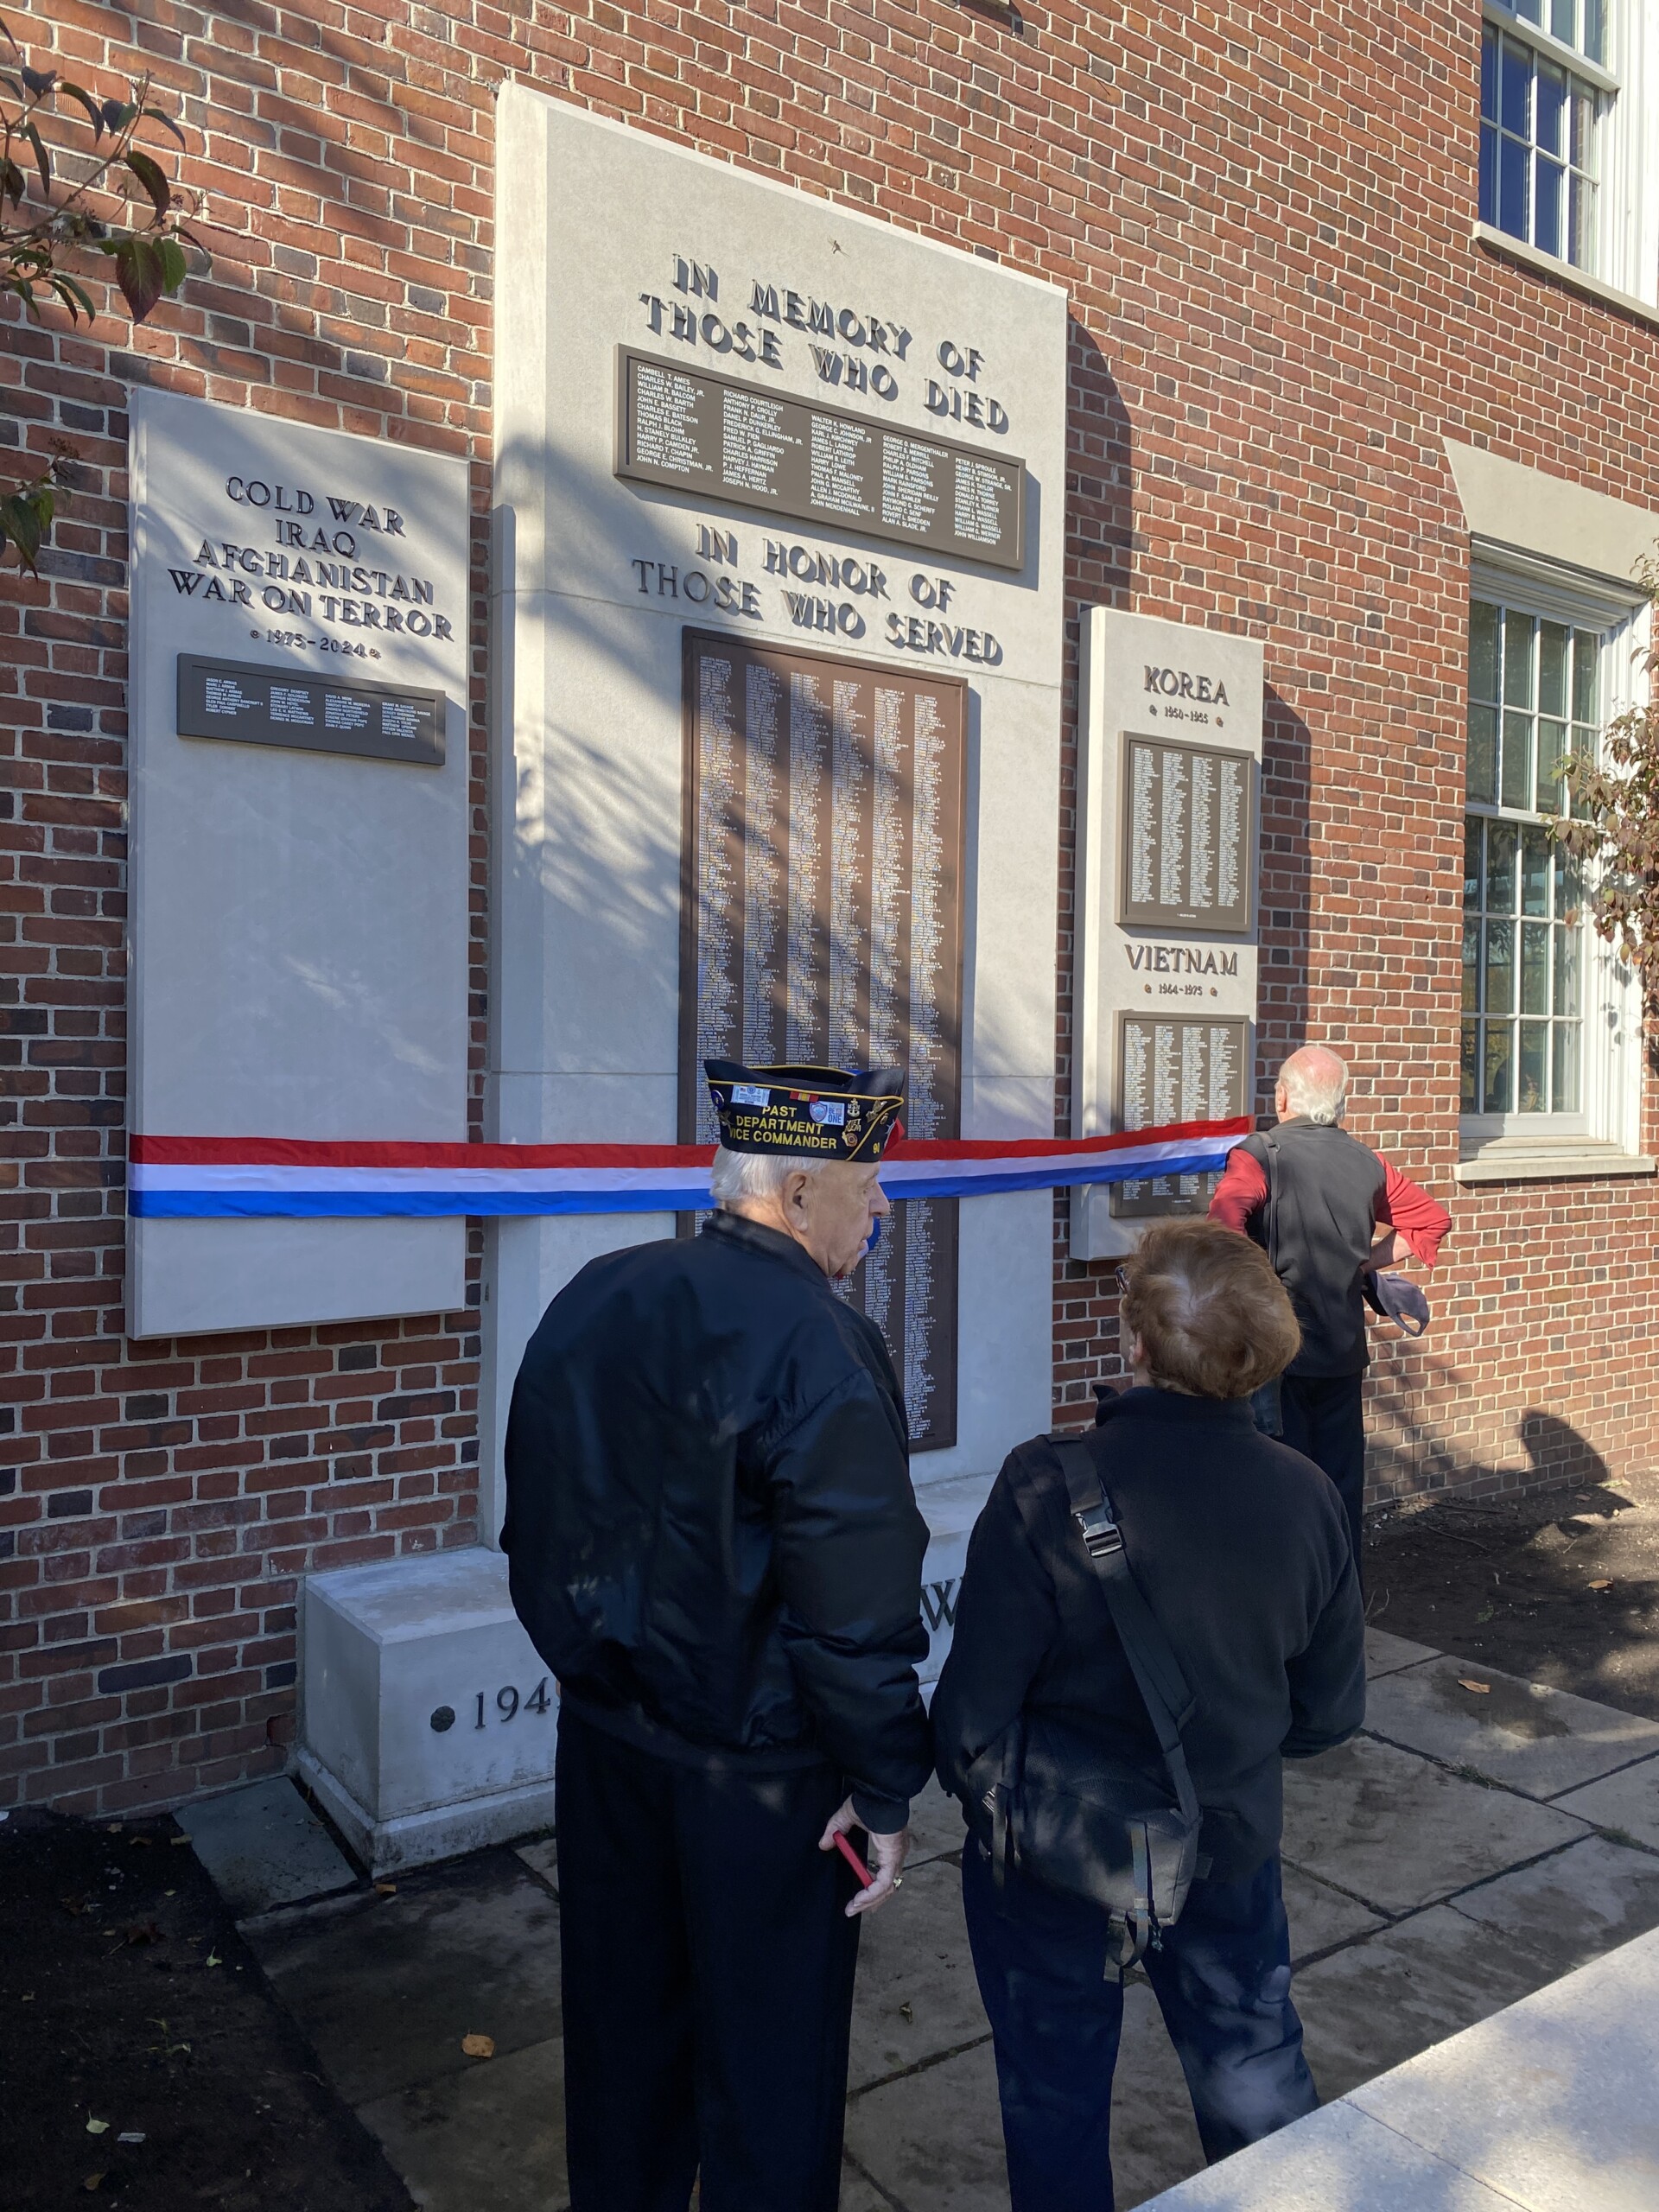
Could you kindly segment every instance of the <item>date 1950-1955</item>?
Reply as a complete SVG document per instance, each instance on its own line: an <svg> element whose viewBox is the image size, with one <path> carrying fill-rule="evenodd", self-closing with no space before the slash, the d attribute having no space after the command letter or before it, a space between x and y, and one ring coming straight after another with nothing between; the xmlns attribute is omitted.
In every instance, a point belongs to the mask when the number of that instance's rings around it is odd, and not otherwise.
<svg viewBox="0 0 1659 2212"><path fill-rule="evenodd" d="M547 1676L542 1677L532 1692L523 1697L515 1687L508 1685L493 1693L493 1710L499 1723L509 1722L524 1712L545 1716L555 1706ZM429 1718L429 1726L435 1732L445 1732L455 1725L457 1715L454 1707L446 1704L435 1708ZM487 1726L486 1691L474 1693L472 1726L477 1731Z"/></svg>

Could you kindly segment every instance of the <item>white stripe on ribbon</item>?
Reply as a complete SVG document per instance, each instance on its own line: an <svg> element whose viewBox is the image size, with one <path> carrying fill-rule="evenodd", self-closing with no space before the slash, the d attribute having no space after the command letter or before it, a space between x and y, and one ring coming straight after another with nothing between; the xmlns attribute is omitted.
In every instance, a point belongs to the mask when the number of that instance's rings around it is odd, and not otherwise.
<svg viewBox="0 0 1659 2212"><path fill-rule="evenodd" d="M370 1166L223 1159L224 1141L208 1141L221 1156L207 1161L133 1160L129 1169L129 1211L141 1217L372 1217L680 1211L705 1210L710 1203L709 1167L701 1164L517 1166L495 1158L489 1165ZM1219 1132L1215 1124L1194 1124L1135 1143L1030 1145L988 1156L914 1158L901 1148L882 1165L882 1185L893 1198L979 1195L1217 1172L1245 1131ZM173 1141L168 1149L188 1149L188 1141Z"/></svg>

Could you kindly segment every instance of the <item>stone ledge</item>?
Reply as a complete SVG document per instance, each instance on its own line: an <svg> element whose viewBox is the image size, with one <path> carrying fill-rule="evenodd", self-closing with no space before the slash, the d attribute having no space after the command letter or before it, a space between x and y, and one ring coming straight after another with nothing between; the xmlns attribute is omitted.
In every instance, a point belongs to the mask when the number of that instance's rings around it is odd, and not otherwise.
<svg viewBox="0 0 1659 2212"><path fill-rule="evenodd" d="M1493 226L1478 222L1471 232L1475 243L1496 257L1507 259L1598 302L1637 319L1652 327L1659 327L1659 306L1618 289L1559 258Z"/></svg>
<svg viewBox="0 0 1659 2212"><path fill-rule="evenodd" d="M1352 2091L1345 2097L1147 2202L1166 2212L1634 2212L1659 2200L1659 2106L1651 2095L1659 2047L1659 1930L1634 1940Z"/></svg>
<svg viewBox="0 0 1659 2212"><path fill-rule="evenodd" d="M1653 1175L1659 1166L1654 1156L1625 1153L1615 1146L1590 1143L1509 1149L1500 1141L1456 1164L1452 1172L1459 1185L1524 1181L1604 1179Z"/></svg>

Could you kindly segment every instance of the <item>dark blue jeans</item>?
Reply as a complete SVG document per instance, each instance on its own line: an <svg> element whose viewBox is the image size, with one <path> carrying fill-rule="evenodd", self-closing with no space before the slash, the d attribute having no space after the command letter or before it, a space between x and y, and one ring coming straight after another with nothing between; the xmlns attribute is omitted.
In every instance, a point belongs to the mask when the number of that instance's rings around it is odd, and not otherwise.
<svg viewBox="0 0 1659 2212"><path fill-rule="evenodd" d="M1104 1913L1012 1872L999 1893L985 1848L970 1836L963 1856L963 1897L976 1970L994 2035L1013 2212L1114 2212L1109 2135L1112 2084L1122 2028L1122 1988L1116 1972L1106 1974L1107 1926ZM1318 2096L1302 2051L1302 2029L1291 1999L1288 1934L1276 1854L1242 1882L1195 1881L1180 1919L1143 1961L1185 2076L1206 2158L1212 2163L1317 2108Z"/></svg>

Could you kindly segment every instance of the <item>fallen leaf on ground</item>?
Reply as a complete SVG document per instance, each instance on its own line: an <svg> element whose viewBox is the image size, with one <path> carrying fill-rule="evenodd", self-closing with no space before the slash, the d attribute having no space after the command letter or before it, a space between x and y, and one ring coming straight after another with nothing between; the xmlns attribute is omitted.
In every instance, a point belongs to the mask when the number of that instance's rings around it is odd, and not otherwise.
<svg viewBox="0 0 1659 2212"><path fill-rule="evenodd" d="M373 1885L376 1893L384 1897L391 1897L397 1894L397 1884L387 1881L377 1881Z"/></svg>
<svg viewBox="0 0 1659 2212"><path fill-rule="evenodd" d="M913 2008L912 2004L907 2000L900 2004L899 2009L901 2016L907 2024L913 2024Z"/></svg>
<svg viewBox="0 0 1659 2212"><path fill-rule="evenodd" d="M486 2060L493 2056L495 2048L493 2038L486 2035L472 2033L462 2037L461 2048L467 2056Z"/></svg>
<svg viewBox="0 0 1659 2212"><path fill-rule="evenodd" d="M155 1840L147 1836L135 1835L129 1839L130 1847L151 1847Z"/></svg>
<svg viewBox="0 0 1659 2212"><path fill-rule="evenodd" d="M222 1964L222 1961L217 1953L211 1950L204 1964L208 1967L215 1967Z"/></svg>
<svg viewBox="0 0 1659 2212"><path fill-rule="evenodd" d="M1591 1580L1586 1586L1595 1591L1605 1591L1613 1587L1612 1578L1599 1578Z"/></svg>
<svg viewBox="0 0 1659 2212"><path fill-rule="evenodd" d="M86 2124L86 2133L95 2135L100 2135L109 2131L110 2122L92 2117Z"/></svg>
<svg viewBox="0 0 1659 2212"><path fill-rule="evenodd" d="M1459 1686L1471 1693L1487 1694L1491 1693L1491 1687L1489 1683L1469 1678L1458 1678Z"/></svg>
<svg viewBox="0 0 1659 2212"><path fill-rule="evenodd" d="M188 1846L192 1839L186 1834L179 1834L169 1838L169 1843L175 1847Z"/></svg>
<svg viewBox="0 0 1659 2212"><path fill-rule="evenodd" d="M105 2177L103 2170L87 2176L82 2185L84 2190L90 2191L97 2191Z"/></svg>

